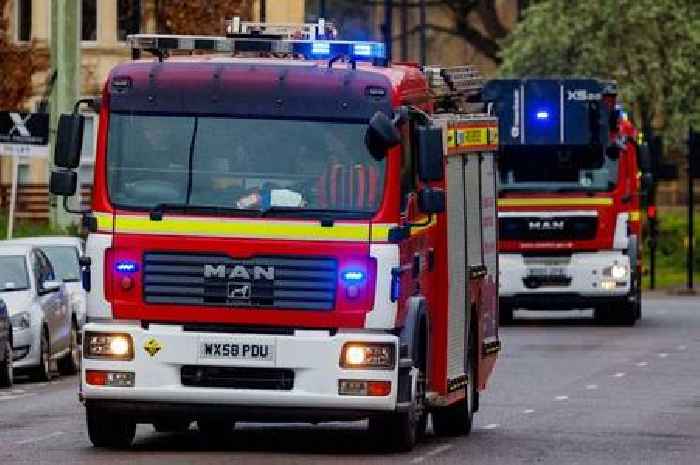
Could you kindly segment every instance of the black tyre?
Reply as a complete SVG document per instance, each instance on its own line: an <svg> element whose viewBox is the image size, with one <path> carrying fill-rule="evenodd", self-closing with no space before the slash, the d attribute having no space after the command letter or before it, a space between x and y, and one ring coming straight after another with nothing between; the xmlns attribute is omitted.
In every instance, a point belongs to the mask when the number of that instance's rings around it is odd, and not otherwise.
<svg viewBox="0 0 700 465"><path fill-rule="evenodd" d="M3 352L4 357L2 362L0 362L0 387L5 388L10 388L13 384L13 367L12 362L13 354L12 347L10 341L6 341L4 347L0 348Z"/></svg>
<svg viewBox="0 0 700 465"><path fill-rule="evenodd" d="M74 375L79 371L80 365L80 347L78 341L78 331L77 324L73 321L71 324L69 347L69 352L58 362L59 373L63 375Z"/></svg>
<svg viewBox="0 0 700 465"><path fill-rule="evenodd" d="M412 450L425 434L427 423L427 413L425 397L425 375L423 370L418 368L412 368L416 378L415 397L408 408L403 411L376 415L369 418L369 430L372 437L389 450L399 452L406 452Z"/></svg>
<svg viewBox="0 0 700 465"><path fill-rule="evenodd" d="M95 447L119 449L125 449L130 447L135 436L136 423L129 417L101 414L100 411L88 406L86 410L86 417L89 439Z"/></svg>
<svg viewBox="0 0 700 465"><path fill-rule="evenodd" d="M432 412L433 428L436 435L441 436L450 436L469 435L472 429L474 414L478 406L478 391L476 387L476 364L474 358L476 352L473 346L469 352L469 356L467 362L467 385L464 386L465 394L464 399L448 407L437 409ZM472 336L472 346L476 337Z"/></svg>
<svg viewBox="0 0 700 465"><path fill-rule="evenodd" d="M163 433L179 433L187 431L190 427L191 421L187 419L186 420L176 419L165 419L155 422L153 425L156 432Z"/></svg>
<svg viewBox="0 0 700 465"><path fill-rule="evenodd" d="M512 306L504 304L500 304L498 309L499 315L499 326L506 326L512 324L514 320L514 316L513 315L514 309Z"/></svg>
<svg viewBox="0 0 700 465"><path fill-rule="evenodd" d="M32 375L33 380L42 382L49 381L52 376L51 370L50 347L50 343L47 329L43 328L40 340L40 361L38 366L33 370Z"/></svg>

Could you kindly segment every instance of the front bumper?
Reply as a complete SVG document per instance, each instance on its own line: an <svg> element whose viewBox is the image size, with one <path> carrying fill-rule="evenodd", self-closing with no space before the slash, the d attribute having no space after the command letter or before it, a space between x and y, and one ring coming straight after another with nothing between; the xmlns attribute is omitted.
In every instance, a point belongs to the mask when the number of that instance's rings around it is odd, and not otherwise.
<svg viewBox="0 0 700 465"><path fill-rule="evenodd" d="M361 333L341 332L331 335L329 331L299 330L290 335L213 333L184 331L182 326L168 325L150 325L148 329L130 325L87 323L84 328L85 332L129 333L134 341L134 361L95 360L83 358L81 378L81 396L88 406L147 418L162 415L209 415L217 412L235 414L237 418L270 417L293 417L299 420L326 418L354 418L370 412L395 410L397 403L397 383L398 369L388 370L344 369L339 367L340 353L345 342L386 342L394 344L398 354L398 337L384 333ZM186 365L203 366L289 369L294 372L293 388L287 390L255 389L239 389L215 387L183 386L180 369ZM276 356L273 361L227 360L199 358L201 341L250 342L273 345ZM379 397L338 395L338 387L340 379L391 381L390 395ZM135 374L134 387L107 387L86 385L85 370L129 371ZM152 356L145 350L146 344L152 346L155 339L160 350Z"/></svg>
<svg viewBox="0 0 700 465"><path fill-rule="evenodd" d="M629 270L629 257L619 251L603 251L599 252L573 253L569 259L546 257L526 257L520 254L503 253L499 255L500 288L498 293L504 303L516 303L521 306L542 308L553 307L580 308L593 306L592 302L615 302L625 298L630 294L631 284L631 274ZM628 271L623 279L614 279L603 274L603 270L615 264L626 266ZM542 270L548 276L544 279L540 279ZM548 275L554 270L561 275ZM603 285L604 281L609 282L607 287Z"/></svg>

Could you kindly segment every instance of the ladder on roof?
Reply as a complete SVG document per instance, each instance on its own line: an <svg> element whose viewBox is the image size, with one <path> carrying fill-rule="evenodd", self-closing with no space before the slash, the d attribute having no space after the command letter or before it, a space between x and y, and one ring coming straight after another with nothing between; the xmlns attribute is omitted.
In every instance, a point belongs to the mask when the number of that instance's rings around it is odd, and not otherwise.
<svg viewBox="0 0 700 465"><path fill-rule="evenodd" d="M476 68L466 65L453 67L443 67L427 66L423 68L430 89L436 101L436 111L465 113L483 112L483 104L479 101L484 81Z"/></svg>
<svg viewBox="0 0 700 465"><path fill-rule="evenodd" d="M337 37L337 29L333 23L320 18L317 23L274 23L241 21L240 17L235 17L230 20L224 20L224 28L227 37L248 36L267 37L288 40L335 40Z"/></svg>

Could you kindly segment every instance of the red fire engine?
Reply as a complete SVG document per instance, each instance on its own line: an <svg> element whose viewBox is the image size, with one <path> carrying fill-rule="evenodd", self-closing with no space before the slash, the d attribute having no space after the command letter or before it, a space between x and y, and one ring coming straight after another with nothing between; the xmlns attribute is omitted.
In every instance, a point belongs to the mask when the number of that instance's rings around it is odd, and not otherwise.
<svg viewBox="0 0 700 465"><path fill-rule="evenodd" d="M513 309L561 309L594 308L597 320L633 325L641 316L641 251L640 202L648 176L641 176L636 130L616 107L616 87L614 83L591 79L505 79L491 81L485 87L483 94L499 117L501 150L499 161L499 238L501 321L507 324L513 317Z"/></svg>
<svg viewBox="0 0 700 465"><path fill-rule="evenodd" d="M329 25L273 26L232 21L226 37L138 35L129 38L135 56L151 51L158 59L130 61L111 70L101 101L92 209L84 214L89 233L83 279L89 291L88 322L85 326L80 395L85 405L89 436L94 446L127 447L133 442L136 423L151 423L160 431L182 430L196 420L202 433L219 436L231 431L236 421L318 421L368 418L370 429L396 449L409 450L424 432L431 413L436 434L468 434L500 346L497 331L497 275L494 154L497 148L497 120L485 115L458 113L461 99L474 90L470 69L422 71L417 65L385 63L383 43L336 41ZM51 191L63 196L74 194L82 120L77 113L61 116ZM193 56L194 49L211 52Z"/></svg>

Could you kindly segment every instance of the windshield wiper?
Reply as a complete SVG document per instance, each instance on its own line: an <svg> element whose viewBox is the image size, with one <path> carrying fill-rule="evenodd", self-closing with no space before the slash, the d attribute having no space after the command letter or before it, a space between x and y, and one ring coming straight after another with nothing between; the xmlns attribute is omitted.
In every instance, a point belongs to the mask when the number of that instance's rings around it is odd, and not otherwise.
<svg viewBox="0 0 700 465"><path fill-rule="evenodd" d="M226 214L243 214L249 216L259 215L261 212L258 210L245 209L233 207L229 207L210 205L201 205L182 203L159 203L150 210L150 219L153 221L159 221L163 219L163 214L167 211L171 211L184 212L211 213L219 215Z"/></svg>
<svg viewBox="0 0 700 465"><path fill-rule="evenodd" d="M272 213L286 215L296 215L307 218L316 218L321 220L323 226L326 221L330 227L334 218L355 219L360 219L371 218L372 212L343 209L326 209L316 208L294 207L271 206L260 211L261 216L265 217Z"/></svg>

